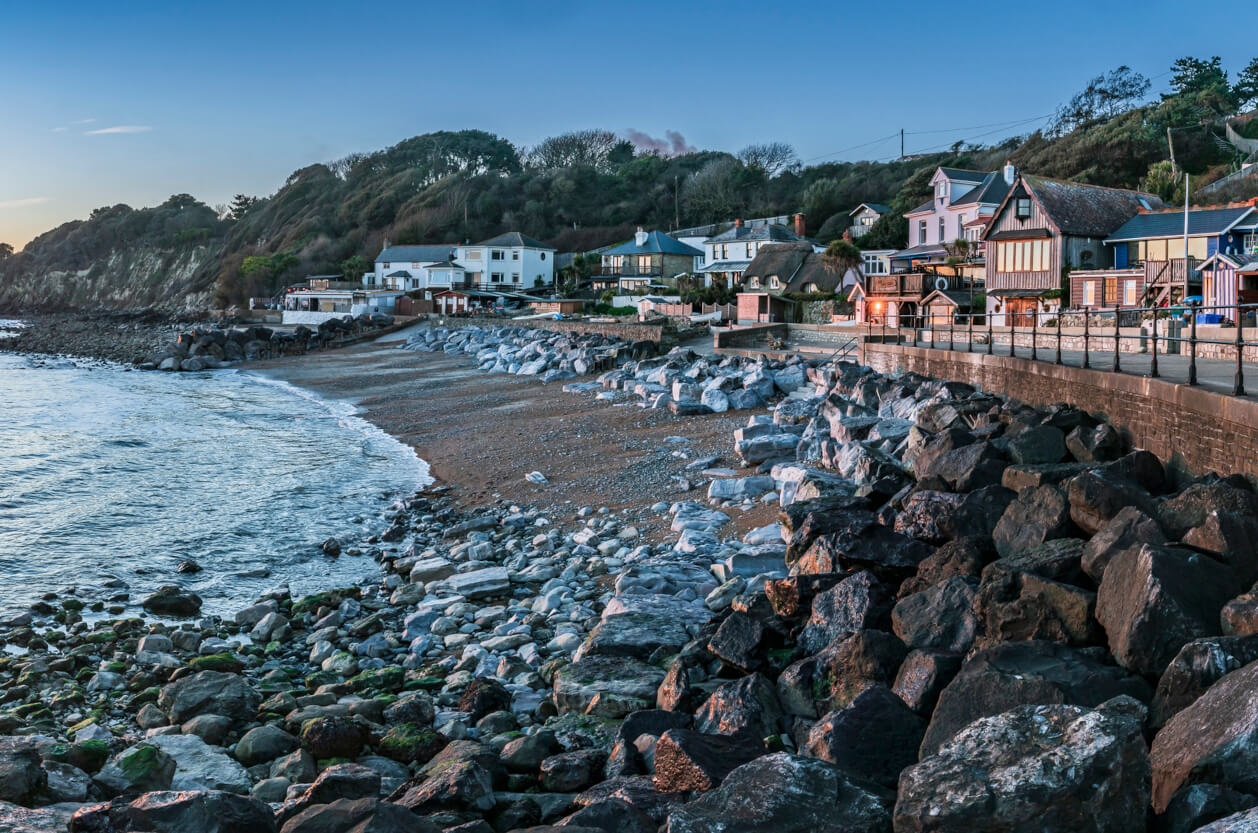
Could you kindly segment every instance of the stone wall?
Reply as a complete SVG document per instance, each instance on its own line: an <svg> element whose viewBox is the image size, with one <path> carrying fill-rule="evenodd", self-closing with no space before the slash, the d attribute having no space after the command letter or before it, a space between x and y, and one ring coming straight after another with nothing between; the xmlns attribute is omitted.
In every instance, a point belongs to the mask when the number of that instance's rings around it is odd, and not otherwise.
<svg viewBox="0 0 1258 833"><path fill-rule="evenodd" d="M433 317L444 326L451 328L475 326L493 327L504 326L520 326L557 332L573 332L581 334L598 334L633 341L654 341L663 349L668 349L675 345L677 340L676 329L668 322L637 323L633 322L599 322L572 320L535 319L527 320L515 320L503 318L479 318Z"/></svg>
<svg viewBox="0 0 1258 833"><path fill-rule="evenodd" d="M1222 474L1241 473L1258 479L1258 402L1232 397L1201 389L1150 378L1034 362L1024 359L890 344L864 343L861 349L862 362L882 372L910 371L936 378L962 381L1039 406L1066 402L1103 417L1125 434L1134 446L1150 451L1168 463L1168 469L1180 479L1213 470Z"/></svg>
<svg viewBox="0 0 1258 833"><path fill-rule="evenodd" d="M788 333L788 325L783 323L775 323L718 330L714 331L714 346L717 350L728 348L754 348L769 349L768 340L770 336L779 339L785 339Z"/></svg>

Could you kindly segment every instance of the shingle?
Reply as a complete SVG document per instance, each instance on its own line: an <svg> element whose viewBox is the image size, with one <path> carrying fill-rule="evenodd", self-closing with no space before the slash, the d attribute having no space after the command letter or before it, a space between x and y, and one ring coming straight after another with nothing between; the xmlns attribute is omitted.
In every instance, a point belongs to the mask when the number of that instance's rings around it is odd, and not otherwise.
<svg viewBox="0 0 1258 833"><path fill-rule="evenodd" d="M670 254L694 256L702 256L703 252L679 241L657 230L648 233L646 243L640 246L633 240L603 252L603 254L614 255L653 254Z"/></svg>
<svg viewBox="0 0 1258 833"><path fill-rule="evenodd" d="M1110 235L1107 242L1181 236L1184 231L1184 214L1182 209L1177 211L1165 211L1137 214ZM1254 210L1251 206L1203 209L1190 209L1188 213L1188 236L1217 235L1224 233L1228 228Z"/></svg>
<svg viewBox="0 0 1258 833"><path fill-rule="evenodd" d="M478 243L479 246L518 247L552 250L554 249L535 239L514 231L505 233Z"/></svg>
<svg viewBox="0 0 1258 833"><path fill-rule="evenodd" d="M436 262L450 260L453 255L454 245L399 245L386 248L376 257L376 262Z"/></svg>

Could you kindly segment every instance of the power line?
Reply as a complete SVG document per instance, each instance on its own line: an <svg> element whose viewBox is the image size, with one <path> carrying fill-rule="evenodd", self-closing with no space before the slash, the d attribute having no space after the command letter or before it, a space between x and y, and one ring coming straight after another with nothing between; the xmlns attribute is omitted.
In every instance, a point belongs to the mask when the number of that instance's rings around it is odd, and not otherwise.
<svg viewBox="0 0 1258 833"><path fill-rule="evenodd" d="M1005 122L993 123L954 128L923 131L909 131L905 135L922 135L943 133L958 132L963 130L967 130L989 128L1000 128L1022 124L1027 122L1050 117L1052 114L1042 116L1032 117L1025 119L1014 120Z"/></svg>
<svg viewBox="0 0 1258 833"><path fill-rule="evenodd" d="M804 164L805 163L831 156L835 156L855 150L885 142L898 137L900 135L898 131L897 132L885 137L861 144L833 152L823 154L803 160Z"/></svg>
<svg viewBox="0 0 1258 833"><path fill-rule="evenodd" d="M1049 118L1052 114L1004 122L983 124L925 131L907 131L903 135L921 135L945 133L953 133L965 130L988 128L997 128L993 132L1039 120ZM802 160L803 164L829 157L837 156L848 152L883 143L900 137L902 133L898 131L891 135L829 153L822 154ZM916 151L920 153L929 151Z"/></svg>

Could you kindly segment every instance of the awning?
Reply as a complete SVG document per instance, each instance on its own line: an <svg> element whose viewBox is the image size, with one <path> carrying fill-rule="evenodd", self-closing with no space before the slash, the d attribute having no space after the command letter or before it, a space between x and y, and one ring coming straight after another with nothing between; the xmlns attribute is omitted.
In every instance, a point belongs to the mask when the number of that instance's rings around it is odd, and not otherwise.
<svg viewBox="0 0 1258 833"><path fill-rule="evenodd" d="M1043 239L1051 237L1050 230L1043 228L1032 228L1030 229L1006 229L994 232L987 236L985 240Z"/></svg>
<svg viewBox="0 0 1258 833"><path fill-rule="evenodd" d="M743 272L750 264L751 260L745 260L741 261L718 261L703 267L698 271L702 272Z"/></svg>

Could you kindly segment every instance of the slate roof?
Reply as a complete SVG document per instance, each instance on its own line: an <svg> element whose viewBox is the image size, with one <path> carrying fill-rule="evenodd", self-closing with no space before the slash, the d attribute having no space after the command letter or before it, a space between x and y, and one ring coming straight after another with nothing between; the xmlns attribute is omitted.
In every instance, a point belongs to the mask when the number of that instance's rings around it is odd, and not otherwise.
<svg viewBox="0 0 1258 833"><path fill-rule="evenodd" d="M648 233L646 242L640 247L634 239L602 253L609 255L660 254L670 254L690 256L703 256L703 252L679 241L662 232L657 230Z"/></svg>
<svg viewBox="0 0 1258 833"><path fill-rule="evenodd" d="M723 260L716 261L701 268L698 272L740 272L746 269L752 261L746 260Z"/></svg>
<svg viewBox="0 0 1258 833"><path fill-rule="evenodd" d="M939 170L943 172L946 177L951 180L978 183L982 183L989 174L982 172L963 169L959 169L941 166Z"/></svg>
<svg viewBox="0 0 1258 833"><path fill-rule="evenodd" d="M946 254L946 251L941 244L923 244L899 251L892 255L891 259L897 260Z"/></svg>
<svg viewBox="0 0 1258 833"><path fill-rule="evenodd" d="M1182 209L1177 211L1163 211L1140 214L1132 217L1105 240L1110 243L1145 239L1182 236L1184 231L1184 213ZM1252 206L1202 209L1189 209L1188 214L1188 236L1213 236L1220 235L1255 211Z"/></svg>
<svg viewBox="0 0 1258 833"><path fill-rule="evenodd" d="M423 245L391 246L382 250L375 262L432 262L447 261L451 259L455 246L442 244L444 245Z"/></svg>
<svg viewBox="0 0 1258 833"><path fill-rule="evenodd" d="M508 232L475 244L481 246L492 246L508 248L520 247L556 251L555 249L535 239L517 232Z"/></svg>
<svg viewBox="0 0 1258 833"><path fill-rule="evenodd" d="M403 270L398 270L388 274L386 277L393 278L409 278L413 277L409 271Z"/></svg>
<svg viewBox="0 0 1258 833"><path fill-rule="evenodd" d="M934 201L932 199L906 213L906 216L929 212L933 212L934 208Z"/></svg>
<svg viewBox="0 0 1258 833"><path fill-rule="evenodd" d="M987 173L982 183L957 200L953 201L950 205L957 206L980 204L1000 205L1011 187L1005 180L1002 172Z"/></svg>
<svg viewBox="0 0 1258 833"><path fill-rule="evenodd" d="M927 296L921 302L923 306L928 305L932 299L938 296L943 299L958 307L969 307L971 304L971 293L963 290L935 290ZM982 292L974 292L975 297Z"/></svg>
<svg viewBox="0 0 1258 833"><path fill-rule="evenodd" d="M1163 207L1162 201L1154 195L1135 191L1084 184L1033 176L1022 176L1022 181L1038 201L1049 217L1063 234L1086 237L1105 238L1142 210L1148 208L1158 209Z"/></svg>
<svg viewBox="0 0 1258 833"><path fill-rule="evenodd" d="M855 215L863 209L867 208L879 214L885 214L891 211L890 206L878 203L865 202L861 204L850 213L849 216Z"/></svg>
<svg viewBox="0 0 1258 833"><path fill-rule="evenodd" d="M745 226L735 226L728 229L724 232L708 239L707 243L719 243L740 241L795 242L803 240L788 227L778 224L773 224L752 228Z"/></svg>

